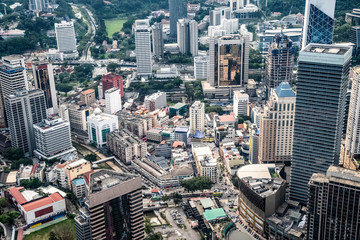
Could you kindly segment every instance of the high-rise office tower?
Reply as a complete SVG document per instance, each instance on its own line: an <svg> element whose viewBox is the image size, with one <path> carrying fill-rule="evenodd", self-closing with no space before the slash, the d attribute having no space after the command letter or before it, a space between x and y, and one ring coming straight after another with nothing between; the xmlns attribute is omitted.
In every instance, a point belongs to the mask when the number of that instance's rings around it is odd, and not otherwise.
<svg viewBox="0 0 360 240"><path fill-rule="evenodd" d="M307 217L307 239L311 240L326 239L360 239L360 172L358 171L350 170L335 166L330 166L326 173L317 173L313 174L309 182L308 192Z"/></svg>
<svg viewBox="0 0 360 240"><path fill-rule="evenodd" d="M202 133L204 132L205 122L205 104L199 101L195 101L190 108L190 132L191 134L195 134L195 131L199 131Z"/></svg>
<svg viewBox="0 0 360 240"><path fill-rule="evenodd" d="M179 19L177 25L177 41L179 48L180 52L184 54L189 54L189 52L192 56L196 56L198 53L198 25L196 21L194 20L183 19Z"/></svg>
<svg viewBox="0 0 360 240"><path fill-rule="evenodd" d="M123 79L121 75L112 73L108 73L103 75L101 80L102 86L103 97L105 97L105 91L112 88L119 88L121 97L125 97L124 96Z"/></svg>
<svg viewBox="0 0 360 240"><path fill-rule="evenodd" d="M287 82L291 83L293 72L295 49L292 45L292 41L285 35L276 35L274 43L269 47L267 59L266 64L266 78L265 80L267 89L269 92L271 88L276 88L282 82Z"/></svg>
<svg viewBox="0 0 360 240"><path fill-rule="evenodd" d="M270 98L265 107L263 112L260 116L260 123L259 152L258 159L260 163L284 163L289 166L291 161L293 142L293 136L295 108L295 104L296 100L295 95L288 83L283 82L276 88L272 90Z"/></svg>
<svg viewBox="0 0 360 240"><path fill-rule="evenodd" d="M76 45L76 37L73 22L69 22L63 21L60 23L55 23L55 30L57 43L58 51L67 54L73 54L77 52Z"/></svg>
<svg viewBox="0 0 360 240"><path fill-rule="evenodd" d="M44 91L46 101L46 105L48 110L48 115L53 114L57 114L58 112L58 104L55 86L54 76L53 72L53 68L51 63L32 63L33 76L35 85L35 87Z"/></svg>
<svg viewBox="0 0 360 240"><path fill-rule="evenodd" d="M334 16L336 0L306 0L304 23L303 30L302 49L304 49L308 44L313 43L328 44L332 44L334 27L335 21Z"/></svg>
<svg viewBox="0 0 360 240"><path fill-rule="evenodd" d="M49 5L49 4L48 0L29 0L29 10L34 11L43 11L48 9Z"/></svg>
<svg viewBox="0 0 360 240"><path fill-rule="evenodd" d="M195 20L191 20L189 23L189 27L190 47L190 54L193 56L197 56L198 54L198 24Z"/></svg>
<svg viewBox="0 0 360 240"><path fill-rule="evenodd" d="M222 20L227 19L231 19L231 9L228 7L219 7L210 11L210 26L217 26L222 24Z"/></svg>
<svg viewBox="0 0 360 240"><path fill-rule="evenodd" d="M36 148L34 152L35 156L46 159L51 159L60 156L64 155L75 150L76 149L72 146L70 128L70 123L57 116L52 116L40 122L33 125L34 130L35 142Z"/></svg>
<svg viewBox="0 0 360 240"><path fill-rule="evenodd" d="M119 88L112 88L105 91L105 100L106 104L105 113L110 114L114 114L122 109L122 104L120 92Z"/></svg>
<svg viewBox="0 0 360 240"><path fill-rule="evenodd" d="M26 72L24 58L21 56L15 55L11 55L2 58L2 64L0 67L0 87L1 85L0 92L0 127L7 127L5 107L4 102L5 97L11 94L15 94L15 90L22 89L28 89L27 77Z"/></svg>
<svg viewBox="0 0 360 240"><path fill-rule="evenodd" d="M170 24L170 37L174 39L176 39L177 35L177 23L179 19L186 18L187 16L187 0L169 0L169 4Z"/></svg>
<svg viewBox="0 0 360 240"><path fill-rule="evenodd" d="M77 239L113 239L136 240L144 239L144 229L141 176L127 173L121 173L110 170L101 169L97 171L84 174L86 193L86 198L85 207L80 209L81 215L75 218L75 226Z"/></svg>
<svg viewBox="0 0 360 240"><path fill-rule="evenodd" d="M179 19L177 23L177 42L179 49L180 53L185 54L189 53L190 45L189 26L189 20L187 19Z"/></svg>
<svg viewBox="0 0 360 240"><path fill-rule="evenodd" d="M46 106L44 92L39 89L29 91L25 90L19 90L15 91L15 93L5 97L5 106L8 124L9 125L12 144L12 147L21 148L25 154L32 155L35 148L35 140L33 128L33 124L39 123L44 119L46 119Z"/></svg>
<svg viewBox="0 0 360 240"><path fill-rule="evenodd" d="M242 36L236 34L232 35L229 35L216 38L210 38L209 49L210 66L209 69L209 82L211 86L225 87L228 86L239 86L246 84L248 80L249 54L249 41L247 36Z"/></svg>
<svg viewBox="0 0 360 240"><path fill-rule="evenodd" d="M352 158L355 156L359 156L360 152L360 133L359 135L360 127L360 66L356 66L358 67L353 68L353 76L351 93L350 102L347 125L345 145L345 152L348 157Z"/></svg>
<svg viewBox="0 0 360 240"><path fill-rule="evenodd" d="M235 11L245 7L249 2L248 1L250 0L229 0L229 4L231 11Z"/></svg>
<svg viewBox="0 0 360 240"><path fill-rule="evenodd" d="M298 73L294 133L290 188L290 199L298 201L305 204L307 200L307 185L309 180L313 173L325 173L327 169L330 165L339 163L340 147L343 125L345 98L348 82L352 51L350 47L334 45L316 44L309 44L306 48L301 51L299 55Z"/></svg>
<svg viewBox="0 0 360 240"><path fill-rule="evenodd" d="M147 20L136 20L135 23L135 40L136 56L137 72L138 76L151 76L152 72L152 62L151 45L150 34L149 21Z"/></svg>
<svg viewBox="0 0 360 240"><path fill-rule="evenodd" d="M163 58L164 52L164 45L163 32L163 28L161 23L154 23L154 24L152 27L152 34L153 52L153 56L158 59L161 58Z"/></svg>

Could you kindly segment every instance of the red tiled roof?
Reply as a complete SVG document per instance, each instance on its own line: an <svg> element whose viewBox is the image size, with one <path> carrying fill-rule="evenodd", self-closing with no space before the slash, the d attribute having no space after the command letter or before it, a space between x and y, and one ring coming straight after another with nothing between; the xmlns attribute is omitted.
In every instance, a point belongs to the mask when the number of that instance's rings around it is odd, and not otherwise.
<svg viewBox="0 0 360 240"><path fill-rule="evenodd" d="M54 202L56 202L61 200L64 198L57 192L52 194L49 196Z"/></svg>
<svg viewBox="0 0 360 240"><path fill-rule="evenodd" d="M54 202L50 197L47 197L40 199L29 203L24 205L22 205L23 209L27 212L31 211L38 208L48 205Z"/></svg>
<svg viewBox="0 0 360 240"><path fill-rule="evenodd" d="M87 184L88 185L89 185L90 175L93 171L94 173L94 170L92 170L83 174L85 175L83 177Z"/></svg>
<svg viewBox="0 0 360 240"><path fill-rule="evenodd" d="M31 211L35 209L40 208L58 201L63 200L63 199L59 193L53 193L47 197L31 202L22 206L25 211Z"/></svg>
<svg viewBox="0 0 360 240"><path fill-rule="evenodd" d="M27 202L27 201L23 195L18 191L23 189L23 187L14 187L9 189L10 193L15 199L17 203L21 205Z"/></svg>
<svg viewBox="0 0 360 240"><path fill-rule="evenodd" d="M234 116L230 115L222 115L224 116L219 116L220 123L221 122L228 122L235 121L235 120Z"/></svg>
<svg viewBox="0 0 360 240"><path fill-rule="evenodd" d="M238 129L240 129L244 128L244 124L238 124Z"/></svg>
<svg viewBox="0 0 360 240"><path fill-rule="evenodd" d="M184 144L184 142L180 141L174 141L172 146L173 148L182 147Z"/></svg>
<svg viewBox="0 0 360 240"><path fill-rule="evenodd" d="M24 230L23 229L19 229L18 232L17 236L17 240L23 240Z"/></svg>
<svg viewBox="0 0 360 240"><path fill-rule="evenodd" d="M38 164L34 164L31 172L31 175L35 174L36 170L38 166Z"/></svg>
<svg viewBox="0 0 360 240"><path fill-rule="evenodd" d="M58 164L57 167L59 168L63 168L67 165L65 164Z"/></svg>
<svg viewBox="0 0 360 240"><path fill-rule="evenodd" d="M82 94L89 94L94 92L96 90L92 89L89 89L84 91L83 90Z"/></svg>

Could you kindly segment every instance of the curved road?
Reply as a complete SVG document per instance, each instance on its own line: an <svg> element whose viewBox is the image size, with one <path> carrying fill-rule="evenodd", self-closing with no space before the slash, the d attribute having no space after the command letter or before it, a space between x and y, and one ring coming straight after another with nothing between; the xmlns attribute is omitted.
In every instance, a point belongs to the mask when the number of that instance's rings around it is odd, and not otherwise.
<svg viewBox="0 0 360 240"><path fill-rule="evenodd" d="M84 50L83 51L82 56L80 60L83 61L93 61L91 54L90 47L94 45L94 39L96 32L96 22L91 11L84 6L81 7L87 12L87 16L84 17L87 19L88 25L92 30L91 31L92 36L91 37Z"/></svg>

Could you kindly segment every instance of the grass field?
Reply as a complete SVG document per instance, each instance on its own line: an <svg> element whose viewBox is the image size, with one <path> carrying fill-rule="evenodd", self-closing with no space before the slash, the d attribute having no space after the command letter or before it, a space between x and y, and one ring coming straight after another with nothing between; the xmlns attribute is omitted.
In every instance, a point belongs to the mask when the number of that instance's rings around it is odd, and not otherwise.
<svg viewBox="0 0 360 240"><path fill-rule="evenodd" d="M57 229L62 229L60 230L67 229L70 233L71 231L72 238L70 239L76 239L75 229L74 220L72 219L67 219L58 223L45 228L39 230L28 235L25 235L24 238L26 240L48 240L50 235L51 230L56 232Z"/></svg>
<svg viewBox="0 0 360 240"><path fill-rule="evenodd" d="M123 26L123 25L127 20L123 18L115 18L113 19L105 20L106 29L108 37L111 38L112 38L112 35L116 32L120 32Z"/></svg>

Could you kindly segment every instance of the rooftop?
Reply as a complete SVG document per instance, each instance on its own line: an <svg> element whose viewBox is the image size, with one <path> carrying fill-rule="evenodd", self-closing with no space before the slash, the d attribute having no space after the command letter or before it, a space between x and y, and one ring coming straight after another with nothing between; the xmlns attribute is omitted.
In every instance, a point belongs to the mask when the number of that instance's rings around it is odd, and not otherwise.
<svg viewBox="0 0 360 240"><path fill-rule="evenodd" d="M278 87L275 90L278 97L295 97L295 95L291 88L290 84L286 82L281 82L283 83L280 83Z"/></svg>
<svg viewBox="0 0 360 240"><path fill-rule="evenodd" d="M350 47L343 46L337 45L318 44L313 44L313 43L305 47L302 51L304 52L321 53L335 55L345 55L350 49Z"/></svg>
<svg viewBox="0 0 360 240"><path fill-rule="evenodd" d="M212 198L207 198L203 199L200 199L201 205L202 205L204 209L209 208L215 207L214 206L214 204L212 200L210 199Z"/></svg>
<svg viewBox="0 0 360 240"><path fill-rule="evenodd" d="M254 179L272 179L269 168L270 169L275 169L277 165L273 164L252 164L250 165L246 165L241 167L237 172L237 176L241 179L245 177L251 177Z"/></svg>
<svg viewBox="0 0 360 240"><path fill-rule="evenodd" d="M25 204L22 206L24 210L28 212L38 208L40 208L53 203L59 201L63 200L63 196L62 198L59 193L54 193L46 197L42 198L38 200Z"/></svg>
<svg viewBox="0 0 360 240"><path fill-rule="evenodd" d="M84 179L83 178L79 178L72 181L76 186L84 185L85 183Z"/></svg>
<svg viewBox="0 0 360 240"><path fill-rule="evenodd" d="M205 210L204 214L204 218L205 217L207 221L212 221L224 218L228 217L227 216L224 210L222 209L224 208L216 208L218 209Z"/></svg>
<svg viewBox="0 0 360 240"><path fill-rule="evenodd" d="M84 95L94 93L96 91L93 89L89 89L84 91L80 94L82 94Z"/></svg>

